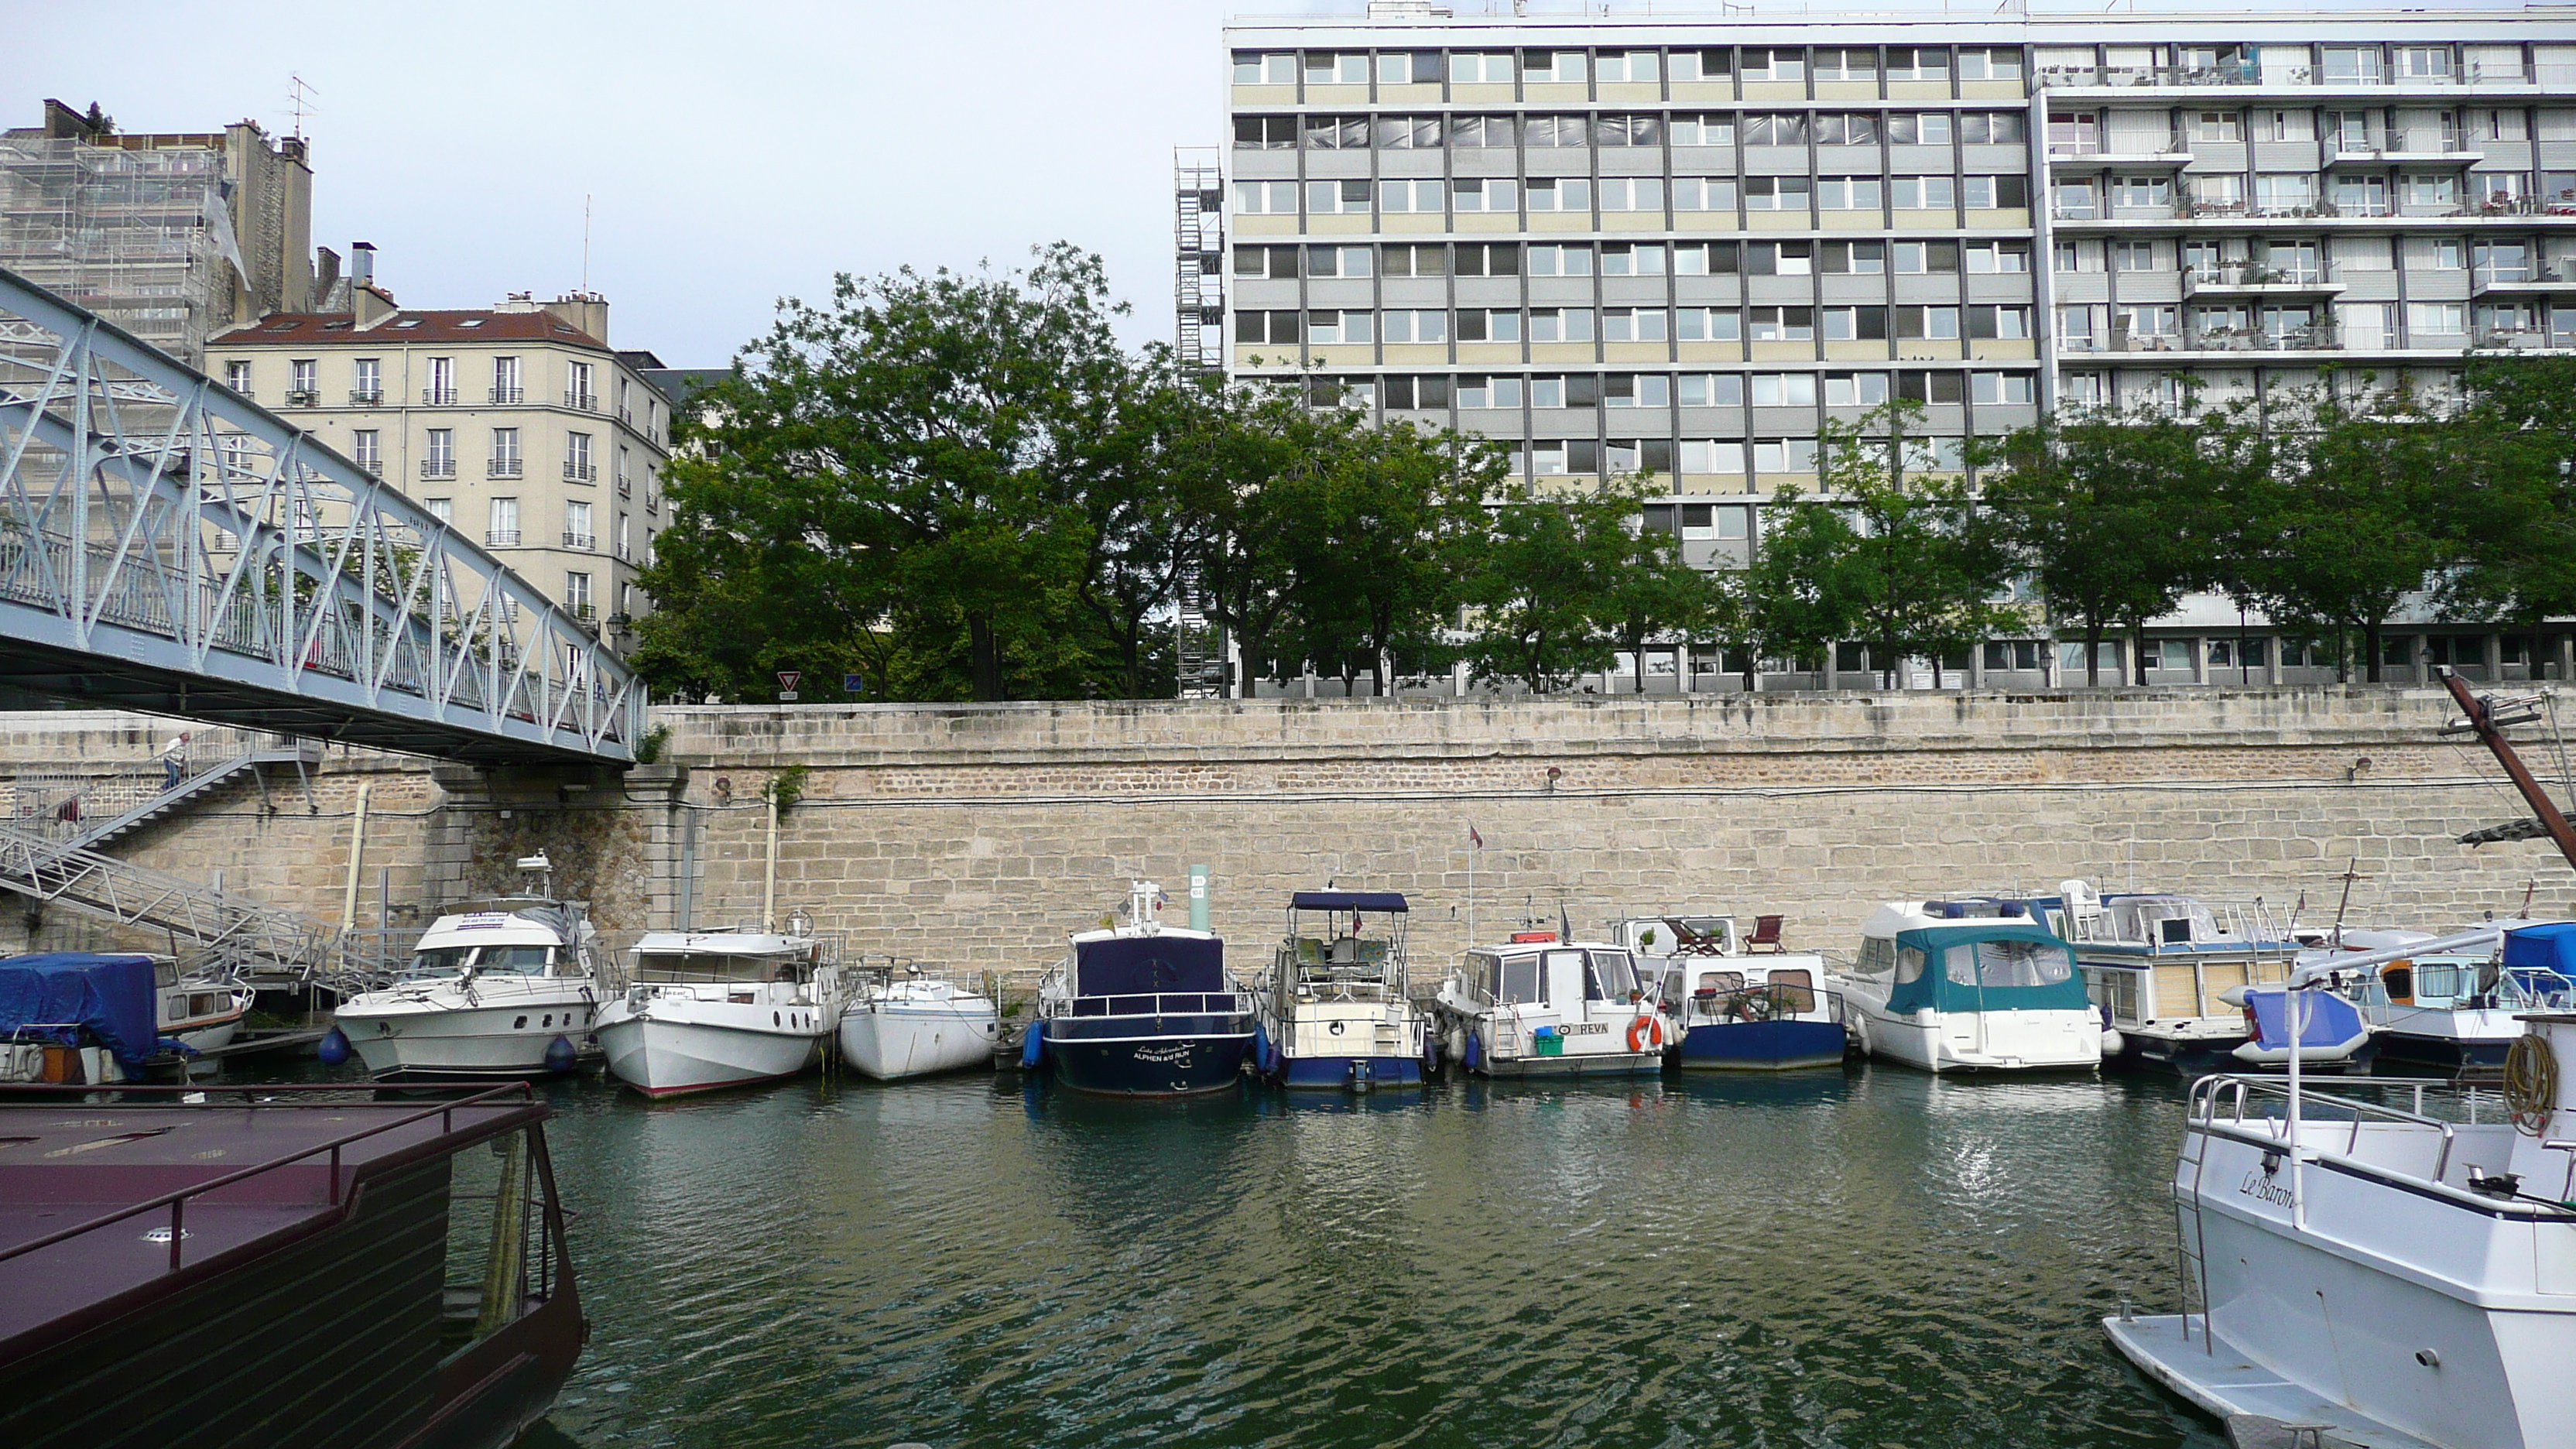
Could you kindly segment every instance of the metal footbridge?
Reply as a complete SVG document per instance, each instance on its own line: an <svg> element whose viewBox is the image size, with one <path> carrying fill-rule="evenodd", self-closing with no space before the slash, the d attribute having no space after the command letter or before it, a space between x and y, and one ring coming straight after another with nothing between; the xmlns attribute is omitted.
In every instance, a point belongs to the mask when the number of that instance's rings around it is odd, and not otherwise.
<svg viewBox="0 0 2576 1449"><path fill-rule="evenodd" d="M641 681L586 626L427 509L295 427L107 323L6 270L0 270L0 684L90 702L476 763L630 763L647 701Z"/></svg>

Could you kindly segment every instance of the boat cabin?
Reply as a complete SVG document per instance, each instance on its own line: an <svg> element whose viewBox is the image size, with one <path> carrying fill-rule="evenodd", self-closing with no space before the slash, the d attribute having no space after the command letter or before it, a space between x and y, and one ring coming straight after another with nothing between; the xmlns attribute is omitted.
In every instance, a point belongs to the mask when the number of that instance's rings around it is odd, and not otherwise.
<svg viewBox="0 0 2576 1449"><path fill-rule="evenodd" d="M2017 909L2009 912L1988 902L1982 911L1960 902L1924 902L1921 914L1905 918L1884 910L1868 924L1852 977L1885 992L1885 1012L1901 1016L1924 1010L1948 1013L2090 1009L2071 945Z"/></svg>
<svg viewBox="0 0 2576 1449"><path fill-rule="evenodd" d="M441 915L421 937L406 975L424 979L454 978L470 971L475 975L566 976L588 974L589 966L577 944L587 924L573 907L557 902L540 902L507 909L469 910Z"/></svg>
<svg viewBox="0 0 2576 1449"><path fill-rule="evenodd" d="M1643 992L1630 952L1607 944L1560 944L1550 940L1476 949L1467 953L1462 973L1468 987L1486 1005L1544 1006L1580 1012L1590 1003L1616 1003L1625 1011Z"/></svg>
<svg viewBox="0 0 2576 1449"><path fill-rule="evenodd" d="M1287 934L1275 956L1271 990L1282 1012L1300 1000L1401 1001L1408 990L1403 946L1410 912L1404 895L1395 892L1303 891L1291 895Z"/></svg>
<svg viewBox="0 0 2576 1449"><path fill-rule="evenodd" d="M631 980L637 984L677 984L803 982L809 980L822 959L822 941L817 937L763 932L655 932L646 934L631 951Z"/></svg>
<svg viewBox="0 0 2576 1449"><path fill-rule="evenodd" d="M1223 970L1222 940L1211 933L1175 929L1143 934L1108 929L1076 935L1066 984L1071 1016L1102 1016L1231 1013L1240 1010Z"/></svg>

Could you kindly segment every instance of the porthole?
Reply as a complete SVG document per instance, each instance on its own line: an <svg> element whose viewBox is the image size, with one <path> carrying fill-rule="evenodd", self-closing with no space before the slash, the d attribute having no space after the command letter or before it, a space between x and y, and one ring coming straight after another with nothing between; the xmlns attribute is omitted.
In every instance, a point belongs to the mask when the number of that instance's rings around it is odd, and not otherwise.
<svg viewBox="0 0 2576 1449"><path fill-rule="evenodd" d="M773 1012L773 1025L777 1026L781 1024L780 1017L780 1013Z"/></svg>
<svg viewBox="0 0 2576 1449"><path fill-rule="evenodd" d="M524 1029L528 1019L524 1014L515 1018L513 1025L513 1029Z"/></svg>
<svg viewBox="0 0 2576 1449"><path fill-rule="evenodd" d="M545 1015L541 1024L544 1029L551 1029L552 1025L552 1014L549 1013Z"/></svg>

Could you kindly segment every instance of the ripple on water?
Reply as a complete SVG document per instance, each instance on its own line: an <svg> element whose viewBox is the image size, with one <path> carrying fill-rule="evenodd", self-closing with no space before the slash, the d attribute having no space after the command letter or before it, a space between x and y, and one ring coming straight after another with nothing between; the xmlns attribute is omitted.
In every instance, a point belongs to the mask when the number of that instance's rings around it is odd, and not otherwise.
<svg viewBox="0 0 2576 1449"><path fill-rule="evenodd" d="M554 1425L581 1445L778 1446L920 1440L936 1445L1574 1446L2217 1445L2210 1427L2164 1400L2106 1350L2095 1322L2122 1298L2169 1300L2173 1227L2161 1188L2180 1115L2176 1091L2087 1081L1966 1083L1886 1069L1753 1080L1712 1077L1539 1089L1478 1084L1310 1103L1252 1093L1184 1104L1105 1103L975 1075L889 1086L811 1084L655 1106L593 1089L561 1093L552 1149L579 1220L574 1243L596 1335Z"/></svg>

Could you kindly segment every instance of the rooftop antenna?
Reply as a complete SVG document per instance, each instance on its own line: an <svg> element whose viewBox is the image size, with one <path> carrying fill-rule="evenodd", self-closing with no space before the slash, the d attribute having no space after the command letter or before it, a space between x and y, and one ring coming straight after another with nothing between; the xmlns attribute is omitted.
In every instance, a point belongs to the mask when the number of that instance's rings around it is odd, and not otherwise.
<svg viewBox="0 0 2576 1449"><path fill-rule="evenodd" d="M582 251L581 282L581 290L586 296L589 292L588 281L592 217L592 194L585 193L584 225Z"/></svg>
<svg viewBox="0 0 2576 1449"><path fill-rule="evenodd" d="M289 96L293 138L300 140L304 139L304 122L307 116L319 111L311 102L319 94L295 73L291 73Z"/></svg>

